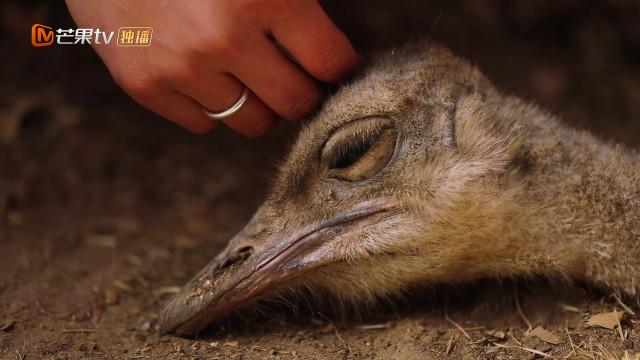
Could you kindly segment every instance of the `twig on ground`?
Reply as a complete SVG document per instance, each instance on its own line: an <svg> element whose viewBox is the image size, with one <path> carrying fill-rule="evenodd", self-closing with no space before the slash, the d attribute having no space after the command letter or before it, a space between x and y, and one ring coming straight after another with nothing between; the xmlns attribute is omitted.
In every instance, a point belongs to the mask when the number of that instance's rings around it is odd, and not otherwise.
<svg viewBox="0 0 640 360"><path fill-rule="evenodd" d="M625 338L620 321L620 317L616 317L617 327L618 333L620 337L620 340L624 342ZM614 310L615 312L615 307Z"/></svg>
<svg viewBox="0 0 640 360"><path fill-rule="evenodd" d="M60 332L65 333L93 333L96 331L92 329L64 329Z"/></svg>
<svg viewBox="0 0 640 360"><path fill-rule="evenodd" d="M608 359L619 359L619 357L614 353L608 350L603 346L601 344L597 344L598 350L599 348L601 358Z"/></svg>
<svg viewBox="0 0 640 360"><path fill-rule="evenodd" d="M549 358L553 357L551 355L541 351L521 346L509 345L504 345L497 343L491 343L495 346L503 348L513 348L522 350L533 353L540 356L548 358Z"/></svg>
<svg viewBox="0 0 640 360"><path fill-rule="evenodd" d="M531 321L530 321L524 313L520 305L518 291L518 286L516 285L514 289L514 293L516 309L519 315L528 327L527 333L528 332L530 332L533 328Z"/></svg>
<svg viewBox="0 0 640 360"><path fill-rule="evenodd" d="M509 335L511 338L513 340L519 345L521 346L522 344L514 335L511 331L509 334Z"/></svg>
<svg viewBox="0 0 640 360"><path fill-rule="evenodd" d="M486 329L486 327L484 326L475 326L473 327L469 327L464 329L468 332L481 331Z"/></svg>
<svg viewBox="0 0 640 360"><path fill-rule="evenodd" d="M573 355L576 355L576 349L571 337L571 336L567 328L565 328L565 331L568 337L570 345L571 345L572 351L564 357L565 359L569 358Z"/></svg>
<svg viewBox="0 0 640 360"><path fill-rule="evenodd" d="M364 325L358 326L356 327L360 330L368 331L366 330L379 330L391 328L389 324L368 324L370 325Z"/></svg>
<svg viewBox="0 0 640 360"><path fill-rule="evenodd" d="M451 334L450 338L449 338L445 352L445 355L449 355L453 348L453 340L454 336L455 335Z"/></svg>
<svg viewBox="0 0 640 360"><path fill-rule="evenodd" d="M448 312L447 307L445 304L444 314L445 320L452 324L455 327L465 336L468 340L473 341L473 340L470 335L466 332L464 328L456 322L451 319L448 315Z"/></svg>
<svg viewBox="0 0 640 360"><path fill-rule="evenodd" d="M633 316L635 316L635 312L627 305L623 302L618 294L614 294L613 296L617 303L628 313Z"/></svg>
<svg viewBox="0 0 640 360"><path fill-rule="evenodd" d="M336 337L341 341L345 349L350 353L352 352L352 350L347 344L341 336L338 331L337 328L334 323L323 314L319 312L317 313L333 326Z"/></svg>

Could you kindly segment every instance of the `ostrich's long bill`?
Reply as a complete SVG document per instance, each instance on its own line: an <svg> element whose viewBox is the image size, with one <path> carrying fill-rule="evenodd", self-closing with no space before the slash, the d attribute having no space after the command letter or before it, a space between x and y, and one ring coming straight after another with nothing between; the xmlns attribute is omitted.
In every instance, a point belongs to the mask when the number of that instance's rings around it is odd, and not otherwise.
<svg viewBox="0 0 640 360"><path fill-rule="evenodd" d="M397 213L393 208L373 202L345 214L285 233L277 233L261 238L248 238L244 230L237 234L230 242L229 246L215 258L202 270L171 300L162 313L160 326L163 332L170 332L184 336L196 334L217 319L250 303L268 290L274 290L284 283L320 266L331 262L331 255L321 247L336 236L346 236L370 225L383 221ZM238 248L237 244L250 244L252 245Z"/></svg>

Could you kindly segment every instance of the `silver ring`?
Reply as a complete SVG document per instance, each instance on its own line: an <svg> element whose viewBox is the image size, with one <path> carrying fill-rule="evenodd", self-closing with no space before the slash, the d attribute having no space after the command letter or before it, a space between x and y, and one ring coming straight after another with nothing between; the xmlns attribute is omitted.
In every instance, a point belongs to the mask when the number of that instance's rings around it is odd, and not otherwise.
<svg viewBox="0 0 640 360"><path fill-rule="evenodd" d="M233 115L239 111L242 107L246 101L248 97L248 88L244 85L243 91L239 99L232 106L225 110L220 112L212 112L203 107L204 114L211 119L216 120L221 120L229 117Z"/></svg>

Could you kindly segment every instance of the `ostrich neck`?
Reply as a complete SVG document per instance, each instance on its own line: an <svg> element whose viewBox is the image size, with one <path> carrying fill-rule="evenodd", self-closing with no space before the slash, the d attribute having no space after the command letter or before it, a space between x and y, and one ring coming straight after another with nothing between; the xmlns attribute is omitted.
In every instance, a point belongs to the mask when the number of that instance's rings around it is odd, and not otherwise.
<svg viewBox="0 0 640 360"><path fill-rule="evenodd" d="M537 113L526 117L531 121L523 125L525 144L530 153L533 166L530 176L530 195L541 207L535 226L539 245L547 247L541 251L557 251L556 259L564 272L609 287L621 288L629 293L634 293L638 287L635 280L640 274L640 155L632 149L605 143L586 132L569 129L548 115Z"/></svg>

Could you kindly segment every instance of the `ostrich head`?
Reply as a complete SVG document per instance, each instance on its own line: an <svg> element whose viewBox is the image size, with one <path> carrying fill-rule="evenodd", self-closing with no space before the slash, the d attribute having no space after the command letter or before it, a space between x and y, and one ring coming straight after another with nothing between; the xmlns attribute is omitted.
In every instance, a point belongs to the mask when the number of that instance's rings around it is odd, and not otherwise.
<svg viewBox="0 0 640 360"><path fill-rule="evenodd" d="M435 45L422 44L380 55L355 81L342 87L306 125L290 152L264 202L243 230L233 237L226 248L215 258L168 304L161 318L162 330L183 335L194 334L221 316L246 306L285 287L322 288L343 302L369 303L422 282L455 282L512 271L510 244L486 240L497 236L496 232L516 232L519 209L515 209L522 184L517 158L521 152L517 126L497 112L495 104L499 96L488 82L473 66Z"/></svg>

